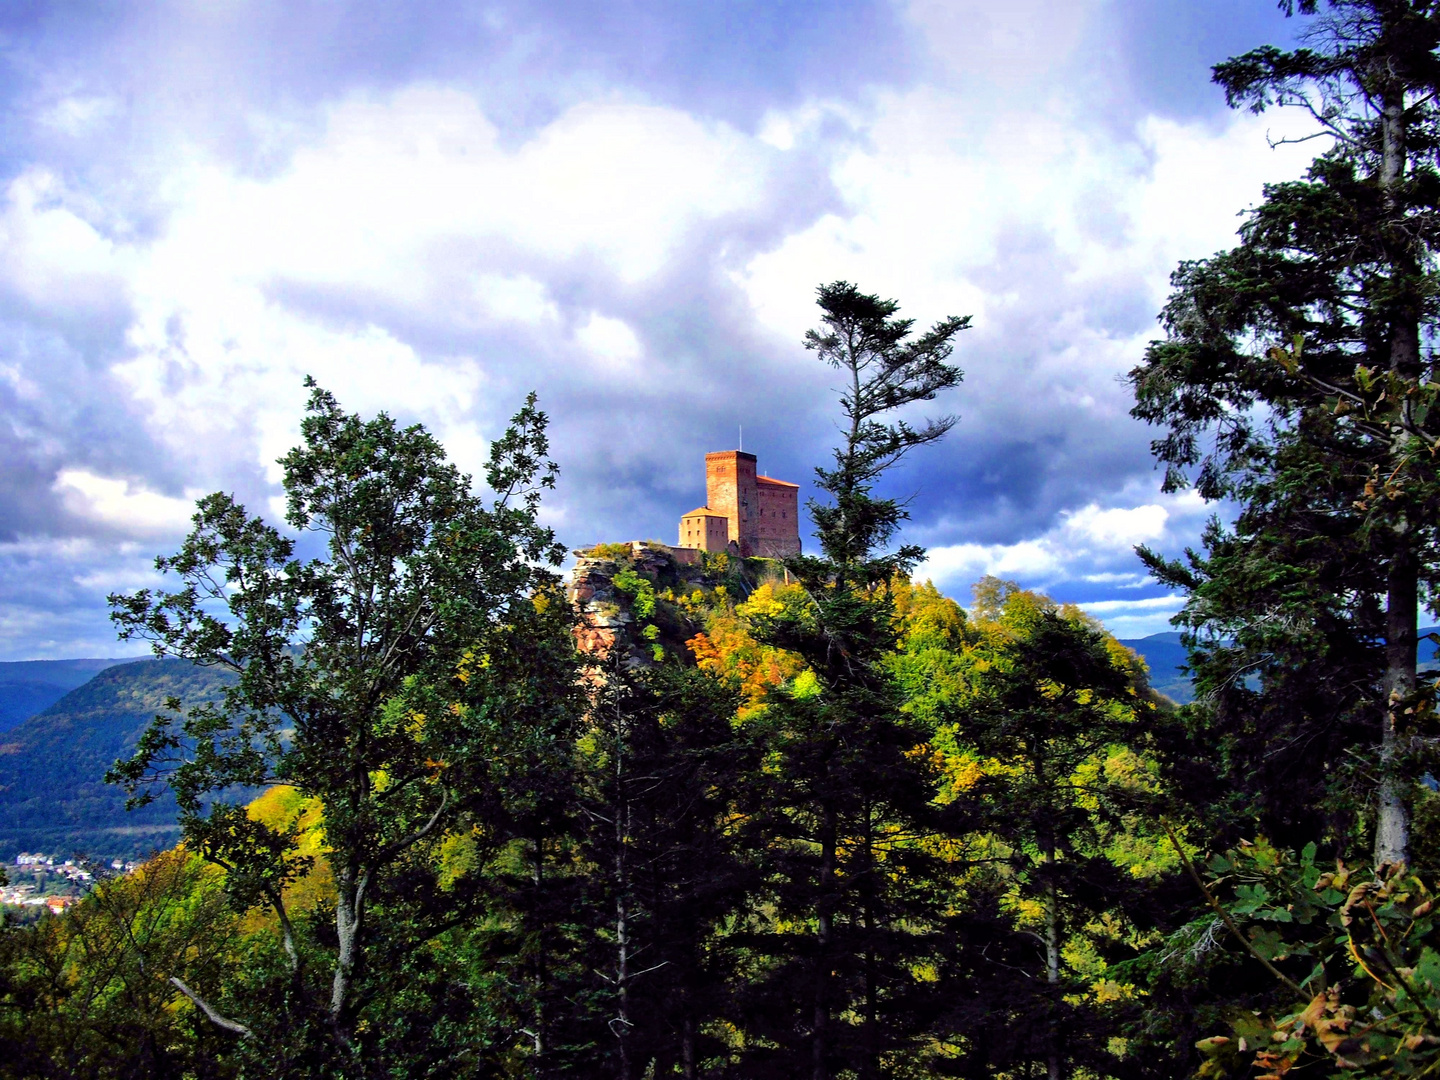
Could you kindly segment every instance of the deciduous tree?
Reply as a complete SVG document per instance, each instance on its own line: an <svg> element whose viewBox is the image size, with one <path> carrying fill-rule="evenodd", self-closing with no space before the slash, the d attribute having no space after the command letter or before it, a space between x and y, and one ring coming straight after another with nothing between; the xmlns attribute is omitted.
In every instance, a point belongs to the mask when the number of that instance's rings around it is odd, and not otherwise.
<svg viewBox="0 0 1440 1080"><path fill-rule="evenodd" d="M280 927L291 970L293 1008L323 1017L341 1055L356 1054L357 980L364 979L373 900L416 846L431 845L470 808L496 733L466 689L466 666L485 666L491 653L524 654L514 636L536 632L536 610L557 594L553 570L562 552L537 520L541 491L553 485L556 468L547 458L546 419L531 396L492 449L486 478L496 497L487 503L423 427L402 428L384 414L368 421L342 411L335 398L312 382L301 444L281 459L289 527L320 542L321 553L301 558L295 537L283 534L221 492L200 500L192 531L177 554L156 560L159 571L180 579L177 591L144 590L110 598L122 637L151 641L154 652L232 671L236 679L217 702L155 719L134 756L113 771L141 800L159 783L175 792L188 847L225 869L227 886L238 905L270 908ZM314 861L297 854L295 830L266 825L228 792L287 784L322 806L326 861L334 879L333 937L321 964L307 964L286 899L287 888ZM219 1023L248 1035L244 1017L223 1017L197 995L192 995ZM320 994L313 977L328 973L329 991Z"/></svg>

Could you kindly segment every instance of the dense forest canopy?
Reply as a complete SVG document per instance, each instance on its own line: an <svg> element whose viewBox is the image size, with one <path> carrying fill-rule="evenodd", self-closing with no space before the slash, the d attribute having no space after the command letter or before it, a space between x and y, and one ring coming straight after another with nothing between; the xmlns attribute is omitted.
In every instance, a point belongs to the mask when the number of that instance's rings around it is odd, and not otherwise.
<svg viewBox="0 0 1440 1080"><path fill-rule="evenodd" d="M777 561L707 553L694 564L653 546L608 544L583 552L587 593L566 592L540 503L558 471L534 394L493 446L482 489L425 429L353 415L313 382L300 444L282 459L286 530L219 493L201 499L186 543L157 563L171 585L112 596L116 625L201 682L144 705L160 712L109 776L137 807L173 798L184 839L131 874L104 881L66 914L0 932L0 1076L355 1077L1070 1078L1425 1076L1440 1068L1440 834L1435 687L1417 662L1417 626L1440 581L1435 247L1440 243L1440 4L1424 0L1301 0L1281 5L1307 27L1300 49L1260 48L1215 66L1215 78L1236 108L1300 108L1313 119L1318 155L1304 180L1270 186L1244 217L1237 247L1178 267L1158 338L1129 377L1167 482L1236 508L1178 562L1142 547L1138 558L1186 600L1178 621L1198 693L1184 706L1153 690L1143 662L1083 611L994 576L977 581L968 608L911 576L924 551L905 540L906 503L883 494L892 469L928 454L953 426L965 316L919 330L898 305L842 280L818 288L819 324L802 343L836 374L839 445L816 470L818 554Z"/></svg>

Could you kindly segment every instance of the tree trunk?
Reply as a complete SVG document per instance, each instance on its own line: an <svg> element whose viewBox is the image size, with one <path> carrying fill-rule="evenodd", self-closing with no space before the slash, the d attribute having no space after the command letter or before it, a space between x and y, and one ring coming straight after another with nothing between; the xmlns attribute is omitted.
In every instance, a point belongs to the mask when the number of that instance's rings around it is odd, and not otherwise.
<svg viewBox="0 0 1440 1080"><path fill-rule="evenodd" d="M1374 857L1377 865L1408 862L1408 813L1403 794L1401 778L1397 774L1400 728L1406 702L1416 691L1418 592L1418 570L1415 557L1402 536L1402 548L1393 558L1389 576L1386 618L1386 670L1383 688L1386 700L1380 754L1380 774Z"/></svg>
<svg viewBox="0 0 1440 1080"><path fill-rule="evenodd" d="M534 945L535 952L534 977L533 1021L534 1029L531 1034L537 1066L543 1076L543 1063L548 1044L546 1029L547 1020L546 997L548 978L546 959L547 944L543 914L538 921ZM543 863L544 855L543 838L538 832L533 840L533 852L532 881L534 888L533 911L541 910L541 897L543 886Z"/></svg>
<svg viewBox="0 0 1440 1080"><path fill-rule="evenodd" d="M615 983L617 994L617 1020L615 1032L619 1042L620 1080L632 1080L629 1035L631 1027L628 990L630 951L628 896L629 885L626 852L629 831L628 802L625 789L627 764L625 757L627 732L624 719L617 706L614 757L615 769L614 846L616 958Z"/></svg>
<svg viewBox="0 0 1440 1080"><path fill-rule="evenodd" d="M838 822L835 810L827 806L822 810L821 860L817 909L817 927L813 1013L812 1060L812 1080L829 1080L828 1058L829 1050L828 1042L831 959L833 932L833 883L836 865Z"/></svg>
<svg viewBox="0 0 1440 1080"><path fill-rule="evenodd" d="M684 1080L696 1080L697 1075L696 1066L696 1037L695 1022L688 1005L683 1021L681 1050L682 1072Z"/></svg>
<svg viewBox="0 0 1440 1080"><path fill-rule="evenodd" d="M617 1021L615 1033L619 1041L620 1063L619 1080L632 1080L632 1070L629 1051L629 1033L631 1026L628 991L630 948L627 901L625 887L625 868L623 826L617 823L617 851L615 862L617 884L616 907L616 958L615 981L617 992ZM617 813L617 822L621 819Z"/></svg>
<svg viewBox="0 0 1440 1080"><path fill-rule="evenodd" d="M1408 862L1408 812L1397 770L1399 731L1406 701L1413 697L1417 682L1418 567L1412 530L1403 516L1392 528L1393 549L1387 584L1385 670L1382 688L1385 699L1380 751L1380 771L1374 856L1376 865ZM1413 279L1417 268L1404 230L1396 193L1404 179L1407 157L1407 138L1404 89L1393 85L1383 94L1381 110L1382 150L1380 185L1387 220L1385 238L1393 275ZM1421 362L1417 302L1413 298L1397 302L1391 313L1390 368L1406 380L1419 378ZM1396 446L1396 465L1405 448ZM1413 288L1401 289L1402 296L1411 296Z"/></svg>
<svg viewBox="0 0 1440 1080"><path fill-rule="evenodd" d="M336 925L338 945L330 1006L331 1020L343 1034L345 1028L344 1019L356 966L360 957L362 948L361 942L365 891L368 884L369 871L362 871L352 865L345 865L336 874Z"/></svg>
<svg viewBox="0 0 1440 1080"><path fill-rule="evenodd" d="M865 811L863 864L864 884L864 903L862 915L865 933L864 986L865 1057L862 1063L861 1080L875 1080L879 1075L879 1043L875 938L875 895L877 887L874 858L871 813L868 804Z"/></svg>
<svg viewBox="0 0 1440 1080"><path fill-rule="evenodd" d="M1058 1017L1060 1002L1060 936L1057 888L1054 880L1055 850L1053 841L1046 844L1045 865L1048 879L1045 885L1045 931L1046 977L1050 992L1050 1010L1048 1039L1047 1080L1062 1080L1063 1057Z"/></svg>

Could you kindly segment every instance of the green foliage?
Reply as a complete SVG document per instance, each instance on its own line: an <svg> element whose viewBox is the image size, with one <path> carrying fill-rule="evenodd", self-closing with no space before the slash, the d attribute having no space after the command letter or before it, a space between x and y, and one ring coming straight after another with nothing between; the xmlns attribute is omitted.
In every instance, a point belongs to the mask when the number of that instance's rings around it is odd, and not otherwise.
<svg viewBox="0 0 1440 1080"><path fill-rule="evenodd" d="M633 547L627 543L601 543L585 551L586 556L597 559L611 560L627 564L633 560Z"/></svg>
<svg viewBox="0 0 1440 1080"><path fill-rule="evenodd" d="M1085 617L1011 583L986 578L976 588L976 616L954 647L953 690L935 702L939 722L930 743L946 776L942 796L957 824L952 841L964 855L963 897L948 929L969 947L949 950L939 971L949 985L948 1033L1000 1073L1042 1062L1053 1076L1083 1068L1104 1076L1121 1066L1110 1044L1115 1022L1113 1003L1130 992L1112 966L1134 958L1144 935L1131 917L1157 879L1175 868L1152 810L1158 787L1147 743L1157 713L1134 657Z"/></svg>
<svg viewBox="0 0 1440 1080"><path fill-rule="evenodd" d="M181 849L157 856L135 875L103 883L62 918L47 917L32 927L6 929L0 937L0 1078L152 1076L159 1078L234 1076L222 1061L227 1040L195 1010L172 982L174 978L209 992L218 986L233 945L236 923L215 870Z"/></svg>
<svg viewBox="0 0 1440 1080"><path fill-rule="evenodd" d="M1239 509L1233 528L1211 523L1202 551L1173 562L1140 550L1155 577L1188 595L1180 618L1198 699L1154 740L1172 812L1190 819L1183 833L1212 849L1233 848L1244 836L1268 836L1211 864L1228 911L1202 908L1196 888L1161 913L1167 943L1137 962L1153 1004L1133 1027L1140 1056L1186 1066L1185 1044L1199 1041L1206 1075L1283 1074L1302 1068L1325 1075L1414 1075L1429 1067L1380 1054L1369 1065L1352 1060L1306 1019L1281 1032L1271 1020L1297 1006L1317 1024L1348 1023L1335 1009L1353 1008L1356 1025L1385 1028L1388 1005L1377 1001L1367 1019L1364 980L1348 979L1336 881L1318 871L1317 853L1354 861L1368 848L1381 866L1435 851L1433 835L1408 842L1409 810L1427 805L1418 783L1434 718L1416 674L1417 606L1437 580L1432 355L1426 346L1440 316L1434 272L1440 194L1434 93L1440 20L1430 0L1339 0L1283 6L1317 18L1300 50L1261 48L1216 66L1215 77L1236 107L1301 106L1310 112L1327 147L1302 180L1266 186L1263 201L1245 215L1238 247L1178 268L1162 319L1166 333L1131 374L1137 416L1166 429L1153 446L1171 490L1192 483L1205 498L1233 500Z"/></svg>
<svg viewBox="0 0 1440 1080"><path fill-rule="evenodd" d="M1336 1078L1427 1075L1440 1065L1440 938L1434 893L1420 877L1397 865L1378 872L1352 869L1339 862L1328 872L1318 865L1313 843L1298 853L1275 848L1263 839L1211 858L1206 891L1231 933L1231 948L1242 949L1274 979L1285 1003L1270 1011L1236 1018L1229 1035L1212 1035L1197 1043L1204 1058L1200 1077L1242 1077L1261 1069L1274 1076L1309 1067Z"/></svg>
<svg viewBox="0 0 1440 1080"><path fill-rule="evenodd" d="M735 1058L749 1075L872 1075L915 1056L926 1034L914 997L923 984L930 918L942 903L946 865L912 840L933 830L937 775L925 755L912 752L925 738L886 662L897 646L893 600L885 587L897 571L922 555L918 548L883 551L906 514L899 503L872 497L873 484L911 449L936 442L954 422L938 419L918 429L882 416L959 383L960 371L944 363L966 319L949 319L912 341L911 321L894 317L898 306L839 282L818 289L823 329L809 332L805 345L842 373L843 442L834 452L834 468L817 470L820 487L834 502L810 505L823 554L786 562L805 590L753 609L749 620L754 640L799 658L813 681L797 696L785 683L770 689L745 727L765 749L766 766L748 783L738 808L762 836L773 837L760 853L764 906L775 913L772 927L750 932L762 973L745 991L750 1024Z"/></svg>
<svg viewBox="0 0 1440 1080"><path fill-rule="evenodd" d="M401 429L385 414L367 422L349 414L312 381L302 443L282 459L289 526L324 538L325 555L302 562L294 542L219 492L200 500L192 532L177 555L157 559L157 568L180 579L178 591L113 596L114 618L123 635L150 641L157 651L233 673L219 700L186 710L174 699L112 773L143 804L160 784L174 793L188 846L226 871L225 887L238 909L267 908L279 927L291 992L283 1009L245 1025L258 1053L271 1047L258 1033L296 1025L341 1062L363 1052L368 969L367 956L443 917L429 849L447 829L472 816L481 824L497 809L489 793L493 754L508 722L573 694L574 677L545 666L570 626L550 568L563 552L536 520L541 492L555 483L542 414L531 397L492 449L486 479L496 498L487 506L423 427ZM289 784L322 807L326 865L332 881L332 943L310 938L292 917L286 895L314 866L297 825L271 823L224 797L232 788ZM393 983L384 988L387 1004L403 989Z"/></svg>
<svg viewBox="0 0 1440 1080"><path fill-rule="evenodd" d="M1338 0L1315 26L1309 47L1288 52L1266 47L1216 66L1215 76L1235 106L1305 105L1329 143L1303 180L1266 186L1264 200L1245 215L1237 248L1178 267L1162 319L1166 332L1131 374L1138 416L1167 430L1153 445L1171 490L1192 482L1205 499L1231 498L1241 506L1233 531L1213 525L1205 536L1206 553L1175 564L1141 551L1153 574L1192 596L1182 617L1210 732L1198 737L1227 747L1216 792L1193 792L1194 803L1220 801L1236 821L1258 814L1266 830L1288 844L1317 836L1347 852L1372 837L1379 860L1406 857L1404 786L1416 763L1402 760L1418 709L1415 644L1417 597L1436 583L1437 495L1432 455L1440 415L1428 407L1431 359L1420 345L1438 325L1434 255L1440 244L1440 174L1436 161L1434 79L1440 24L1429 0ZM1364 790L1340 764L1366 762Z"/></svg>
<svg viewBox="0 0 1440 1080"><path fill-rule="evenodd" d="M617 573L612 580L617 589L632 596L631 608L641 618L648 619L654 615L656 596L653 584L648 578L638 575L634 570L627 568Z"/></svg>

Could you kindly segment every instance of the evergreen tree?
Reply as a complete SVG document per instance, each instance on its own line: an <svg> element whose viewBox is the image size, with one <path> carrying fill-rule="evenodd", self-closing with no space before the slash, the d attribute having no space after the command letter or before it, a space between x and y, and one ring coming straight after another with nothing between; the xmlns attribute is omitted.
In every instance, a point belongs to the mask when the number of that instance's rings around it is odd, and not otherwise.
<svg viewBox="0 0 1440 1080"><path fill-rule="evenodd" d="M1352 750L1374 750L1374 857L1378 864L1406 860L1409 849L1403 748L1417 701L1416 631L1419 596L1435 577L1435 488L1426 445L1436 423L1406 393L1429 379L1431 361L1421 343L1434 330L1437 297L1432 270L1440 220L1440 178L1435 168L1440 7L1428 0L1309 0L1281 5L1313 18L1303 48L1288 52L1265 46L1214 68L1232 107L1303 107L1330 144L1302 181L1267 186L1263 202L1248 214L1235 249L1178 268L1163 319L1167 334L1132 374L1138 417L1170 429L1154 446L1171 490L1184 485L1190 470L1203 497L1236 499L1242 511L1232 534L1215 527L1207 536L1208 555L1179 566L1142 552L1157 577L1192 593L1184 617L1201 686L1213 703L1214 731L1199 738L1224 746L1222 787L1264 793L1246 808L1283 830L1314 828L1336 786L1316 783ZM1388 414L1370 408L1388 389L1394 402ZM1329 838L1344 846L1346 826L1341 822Z"/></svg>
<svg viewBox="0 0 1440 1080"><path fill-rule="evenodd" d="M688 668L666 665L647 672L629 671L614 663L593 714L593 755L581 806L589 826L582 844L586 862L595 868L591 901L598 930L593 968L602 978L604 1052L619 1080L635 1080L642 1072L699 1077L704 1061L722 1048L703 1032L709 1022L725 1015L738 973L734 949L720 940L722 926L741 912L753 890L753 862L746 848L750 832L730 813L733 794L759 765L755 749L734 727L738 698L735 686Z"/></svg>
<svg viewBox="0 0 1440 1080"><path fill-rule="evenodd" d="M897 644L888 582L924 554L914 546L885 550L907 513L899 500L876 497L874 484L909 451L938 441L955 422L950 416L914 426L891 413L959 384L961 372L946 362L966 318L949 318L912 337L913 321L895 317L899 306L838 281L818 289L823 328L808 333L805 344L842 375L843 442L834 452L834 467L817 469L818 485L833 501L810 504L822 554L788 561L809 599L755 620L764 638L803 657L814 681L794 682L772 693L752 728L768 757L747 806L771 844L768 863L774 924L754 945L771 956L765 978L749 989L750 1075L797 1075L802 1068L817 1080L847 1069L862 1077L878 1077L894 1054L909 1052L920 1032L909 1006L915 961L925 953L923 912L935 901L937 866L914 841L930 829L935 779L924 756L911 753L926 735L902 709L903 697L886 664ZM810 929L804 937L788 931L796 922Z"/></svg>
<svg viewBox="0 0 1440 1080"><path fill-rule="evenodd" d="M1008 1004L985 1009L979 1024L992 1048L1007 1041L1016 1065L1032 1056L1043 1062L1050 1080L1072 1075L1077 1065L1099 1068L1114 1064L1087 981L1064 954L1065 945L1105 911L1116 912L1135 880L1107 856L1107 847L1150 786L1141 768L1138 789L1125 774L1138 760L1153 709L1147 690L1124 656L1076 610L1065 612L1035 594L1012 589L996 619L972 649L968 660L975 666L974 695L957 711L958 735L980 764L968 796L982 805L986 843L1007 858L1000 878L1014 911L1033 910L1008 932L994 932L997 962L974 972ZM996 1038L1000 1027L1009 1028L1010 1039Z"/></svg>

